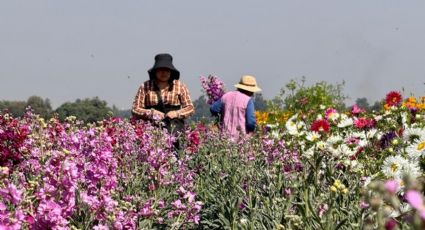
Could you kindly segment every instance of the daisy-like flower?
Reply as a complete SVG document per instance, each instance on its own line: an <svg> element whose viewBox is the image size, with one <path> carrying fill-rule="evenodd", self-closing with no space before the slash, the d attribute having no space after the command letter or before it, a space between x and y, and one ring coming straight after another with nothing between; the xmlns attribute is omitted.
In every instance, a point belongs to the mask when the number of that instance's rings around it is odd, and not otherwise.
<svg viewBox="0 0 425 230"><path fill-rule="evenodd" d="M334 135L330 136L327 140L327 143L330 145L336 145L342 143L344 141L343 137L342 137L338 135Z"/></svg>
<svg viewBox="0 0 425 230"><path fill-rule="evenodd" d="M328 108L325 112L325 118L328 120L334 121L338 119L340 116L340 115L337 111L336 109L332 108Z"/></svg>
<svg viewBox="0 0 425 230"><path fill-rule="evenodd" d="M403 166L403 175L408 175L413 178L415 179L419 177L421 175L421 171L417 161L408 161L408 163L404 165Z"/></svg>
<svg viewBox="0 0 425 230"><path fill-rule="evenodd" d="M385 159L383 164L382 167L382 173L388 178L400 180L405 172L407 167L409 167L411 172L413 170L412 169L409 164L408 160L398 155L396 156L390 156Z"/></svg>
<svg viewBox="0 0 425 230"><path fill-rule="evenodd" d="M301 121L297 121L298 115L299 114L296 114L290 118L285 124L285 126L289 134L295 136L300 136L304 134L304 132L302 132L302 130L305 126L305 123Z"/></svg>
<svg viewBox="0 0 425 230"><path fill-rule="evenodd" d="M415 142L407 147L406 150L406 152L408 156L411 160L417 160L425 154L425 139L422 139L422 140Z"/></svg>
<svg viewBox="0 0 425 230"><path fill-rule="evenodd" d="M314 132L310 132L306 135L306 139L311 142L314 142L320 139L320 134L317 132L316 132L312 131Z"/></svg>
<svg viewBox="0 0 425 230"><path fill-rule="evenodd" d="M356 151L352 149L348 146L346 144L342 144L340 145L328 146L328 151L333 155L331 156L338 157L342 157L340 156L348 157L352 156L356 154Z"/></svg>
<svg viewBox="0 0 425 230"><path fill-rule="evenodd" d="M411 127L413 128L407 128L404 130L403 137L404 140L410 142L414 142L418 140L425 140L425 130L421 128L415 127Z"/></svg>
<svg viewBox="0 0 425 230"><path fill-rule="evenodd" d="M316 145L317 149L321 150L325 150L327 145L326 144L325 142L321 141L317 142Z"/></svg>
<svg viewBox="0 0 425 230"><path fill-rule="evenodd" d="M395 91L390 91L386 96L386 100L385 98L386 105L390 106L395 106L399 105L402 101L402 97L400 93Z"/></svg>

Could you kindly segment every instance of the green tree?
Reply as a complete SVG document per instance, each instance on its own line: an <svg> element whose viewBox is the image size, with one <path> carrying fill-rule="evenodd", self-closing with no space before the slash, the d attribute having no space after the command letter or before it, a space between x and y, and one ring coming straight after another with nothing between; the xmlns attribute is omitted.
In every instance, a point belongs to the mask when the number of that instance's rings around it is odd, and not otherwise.
<svg viewBox="0 0 425 230"><path fill-rule="evenodd" d="M317 110L320 106L331 107L341 110L345 110L345 105L344 101L347 97L343 93L344 82L335 85L323 81L314 84L310 86L305 86L305 78L303 77L300 83L295 80L291 80L285 87L281 89L280 95L272 100L271 106L277 107L278 108L283 106L281 105L277 105L278 102L283 104L284 109L293 113L300 112L308 114L313 112Z"/></svg>
<svg viewBox="0 0 425 230"><path fill-rule="evenodd" d="M355 104L361 108L363 108L368 111L370 110L370 106L368 101L367 98L363 97L364 98L357 98L355 102Z"/></svg>
<svg viewBox="0 0 425 230"><path fill-rule="evenodd" d="M13 116L18 117L23 116L25 112L26 106L26 102L24 101L0 101L0 111L4 112L7 111L13 115Z"/></svg>
<svg viewBox="0 0 425 230"><path fill-rule="evenodd" d="M265 100L262 94L263 93L256 93L254 97L254 106L256 111L266 111L267 109L267 100Z"/></svg>
<svg viewBox="0 0 425 230"><path fill-rule="evenodd" d="M196 121L194 122L203 121L211 121L214 119L211 115L210 110L210 106L206 101L206 99L204 95L201 95L198 99L194 100L193 103L195 111L193 115L190 118L191 121Z"/></svg>
<svg viewBox="0 0 425 230"><path fill-rule="evenodd" d="M44 101L41 97L37 96L33 96L29 97L26 103L26 107L30 106L33 109L34 113L39 115L42 117L47 119L47 118L51 117L52 112L52 108L50 102L50 101L47 97Z"/></svg>
<svg viewBox="0 0 425 230"><path fill-rule="evenodd" d="M121 110L119 109L114 105L113 104L112 111L114 116L124 118L128 118L128 120L131 116L131 110L129 109L125 110Z"/></svg>
<svg viewBox="0 0 425 230"><path fill-rule="evenodd" d="M85 122L94 122L102 120L113 114L112 109L107 106L107 102L99 99L98 96L94 98L81 100L82 99L77 99L74 103L69 102L62 104L58 109L57 107L56 112L61 120L63 120L69 116L76 116L78 120L81 120Z"/></svg>

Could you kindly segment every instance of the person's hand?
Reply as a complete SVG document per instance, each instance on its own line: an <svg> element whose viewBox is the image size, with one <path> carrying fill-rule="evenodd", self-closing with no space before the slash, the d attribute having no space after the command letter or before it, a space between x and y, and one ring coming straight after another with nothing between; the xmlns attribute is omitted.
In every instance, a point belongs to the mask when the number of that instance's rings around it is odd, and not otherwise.
<svg viewBox="0 0 425 230"><path fill-rule="evenodd" d="M152 111L152 115L151 113L153 119L156 120L163 120L165 116L165 114L164 113L154 109L150 110Z"/></svg>
<svg viewBox="0 0 425 230"><path fill-rule="evenodd" d="M178 118L178 112L174 111L171 111L169 112L165 115L166 117L171 119Z"/></svg>

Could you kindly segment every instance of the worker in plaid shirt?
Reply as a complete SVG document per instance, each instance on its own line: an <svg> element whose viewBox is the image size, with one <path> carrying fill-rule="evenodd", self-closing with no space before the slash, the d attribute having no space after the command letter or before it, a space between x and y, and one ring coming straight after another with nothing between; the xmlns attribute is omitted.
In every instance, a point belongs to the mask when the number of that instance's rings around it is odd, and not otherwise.
<svg viewBox="0 0 425 230"><path fill-rule="evenodd" d="M188 89L179 79L180 75L179 71L172 65L172 56L169 54L159 54L155 56L155 65L148 71L150 79L141 85L134 99L132 111L133 117L148 120L154 120L158 119L164 122L166 128L171 132L175 133L175 132L184 130L184 119L188 117L194 113L194 107L192 103Z"/></svg>

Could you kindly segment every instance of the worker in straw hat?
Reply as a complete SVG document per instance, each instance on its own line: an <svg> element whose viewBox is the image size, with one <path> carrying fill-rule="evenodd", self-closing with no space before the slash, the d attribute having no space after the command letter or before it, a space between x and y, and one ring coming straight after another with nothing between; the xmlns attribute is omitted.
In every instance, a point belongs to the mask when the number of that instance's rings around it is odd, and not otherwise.
<svg viewBox="0 0 425 230"><path fill-rule="evenodd" d="M254 93L261 91L257 84L255 77L248 75L241 76L241 78L239 83L234 86L238 89L237 90L225 93L222 98L212 104L210 110L213 115L220 117L221 130L229 135L233 140L251 133L255 130L256 124L254 103L251 97L252 97Z"/></svg>

